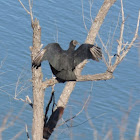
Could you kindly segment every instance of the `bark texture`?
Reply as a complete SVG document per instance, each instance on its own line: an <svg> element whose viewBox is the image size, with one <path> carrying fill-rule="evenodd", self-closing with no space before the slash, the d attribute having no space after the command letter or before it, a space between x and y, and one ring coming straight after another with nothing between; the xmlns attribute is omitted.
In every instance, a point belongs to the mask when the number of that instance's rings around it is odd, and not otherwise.
<svg viewBox="0 0 140 140"><path fill-rule="evenodd" d="M98 32L107 14L112 5L117 1L115 0L104 0L104 2L97 15L91 27L87 37L85 43L94 44L95 39Z"/></svg>
<svg viewBox="0 0 140 140"><path fill-rule="evenodd" d="M41 67L37 69L33 68L32 69L32 76L33 92L33 117L32 134L32 139L35 140L42 140L43 136L43 127L44 121L43 123L44 117L44 113L43 109L44 105L44 90L43 90L41 85L42 83L42 76ZM39 53L41 46L41 28L37 19L34 19L36 20L32 22L33 34L33 47L31 49L32 54L32 58L33 60L36 55L38 51Z"/></svg>

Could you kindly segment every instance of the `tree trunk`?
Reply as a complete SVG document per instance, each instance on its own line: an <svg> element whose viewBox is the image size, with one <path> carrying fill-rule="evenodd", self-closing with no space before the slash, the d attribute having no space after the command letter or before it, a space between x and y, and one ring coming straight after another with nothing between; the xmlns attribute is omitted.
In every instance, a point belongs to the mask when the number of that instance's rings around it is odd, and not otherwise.
<svg viewBox="0 0 140 140"><path fill-rule="evenodd" d="M32 139L35 140L42 140L43 138L43 133L44 117L44 110L43 112L44 104L44 91L42 87L42 76L41 67L37 68L39 69L32 68L32 75L33 91L33 116L32 133ZM41 47L41 28L37 19L34 19L36 20L32 22L33 34L33 47L31 48L32 56L32 61L38 52L40 51Z"/></svg>

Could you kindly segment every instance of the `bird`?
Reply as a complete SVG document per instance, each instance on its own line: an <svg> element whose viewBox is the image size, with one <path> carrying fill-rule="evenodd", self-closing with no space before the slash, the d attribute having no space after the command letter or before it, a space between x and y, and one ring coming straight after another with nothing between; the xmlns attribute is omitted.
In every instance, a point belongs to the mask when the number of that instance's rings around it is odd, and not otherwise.
<svg viewBox="0 0 140 140"><path fill-rule="evenodd" d="M102 52L100 47L90 44L81 44L75 51L76 45L80 44L77 42L79 41L73 40L69 43L69 47L68 50L63 50L58 43L51 43L49 44L40 51L35 57L32 62L32 67L38 69L41 65L42 61L47 60L48 60L49 64L53 74L55 75L58 82L72 81L76 81L76 76L74 72L76 66L86 59L91 59L97 61L99 61L99 59L102 59Z"/></svg>

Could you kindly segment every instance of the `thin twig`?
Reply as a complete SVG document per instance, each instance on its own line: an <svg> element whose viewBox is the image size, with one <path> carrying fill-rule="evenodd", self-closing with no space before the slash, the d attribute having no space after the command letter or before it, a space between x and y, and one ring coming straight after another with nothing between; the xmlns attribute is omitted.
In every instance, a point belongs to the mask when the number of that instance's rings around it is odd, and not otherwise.
<svg viewBox="0 0 140 140"><path fill-rule="evenodd" d="M31 100L28 95L27 95L25 100L21 98L14 97L15 100L19 100L23 102L28 103L33 109L33 102L32 104Z"/></svg>
<svg viewBox="0 0 140 140"><path fill-rule="evenodd" d="M30 140L30 137L29 136L27 124L25 124L25 130L27 135L27 139Z"/></svg>
<svg viewBox="0 0 140 140"><path fill-rule="evenodd" d="M11 115L11 112L7 114L3 120L2 126L0 128L0 138L3 136L1 136L3 131L14 125L15 122L19 117L23 111L23 110L25 106L23 106L19 113L18 112L17 116L14 117L13 120L12 119L9 123L8 120Z"/></svg>
<svg viewBox="0 0 140 140"><path fill-rule="evenodd" d="M48 115L48 111L51 103L53 99L54 102L53 97L54 99L54 94L55 90L54 92L54 86L52 86L52 90L50 99L47 106L46 107L44 121L44 128L46 125L48 120L48 116L46 115ZM53 111L54 103L52 109L52 113L53 115Z"/></svg>
<svg viewBox="0 0 140 140"><path fill-rule="evenodd" d="M95 117L92 117L86 120L79 124L72 126L70 127L77 127L84 124L85 123L89 121L89 119L94 119L92 118L96 119L105 115L107 113L102 113L102 114Z"/></svg>
<svg viewBox="0 0 140 140"><path fill-rule="evenodd" d="M102 45L104 49L106 54L107 54L109 61L110 59L109 60L110 56L109 52L103 42L98 32L97 36L98 34L98 38L99 38ZM110 61L107 62L103 54L102 57L107 67L108 68L110 64Z"/></svg>
<svg viewBox="0 0 140 140"><path fill-rule="evenodd" d="M88 30L85 22L84 11L83 4L83 0L81 0L82 8L82 13L84 26L87 32L88 32Z"/></svg>
<svg viewBox="0 0 140 140"><path fill-rule="evenodd" d="M8 56L4 57L5 58L1 61L0 68L1 69L7 57Z"/></svg>
<svg viewBox="0 0 140 140"><path fill-rule="evenodd" d="M111 42L111 46L113 46L114 38L116 31L119 25L120 14L122 13L119 12L117 23L112 36Z"/></svg>
<svg viewBox="0 0 140 140"><path fill-rule="evenodd" d="M73 119L83 112L83 111L87 104L90 98L90 95L89 95L82 108L77 114L70 118L65 121L59 125L57 126L60 126Z"/></svg>
<svg viewBox="0 0 140 140"><path fill-rule="evenodd" d="M108 139L112 138L112 130L110 129L107 133L103 140L110 140Z"/></svg>
<svg viewBox="0 0 140 140"><path fill-rule="evenodd" d="M20 75L18 76L17 82L16 82L16 87L15 87L15 95L14 98L17 98L19 96L19 94L21 94L23 91L27 90L29 88L32 86L28 83L29 82L29 80L25 80L24 82L23 81L21 82L21 79L23 79L23 78L25 75L24 75L24 69L21 71ZM18 90L18 88L20 89ZM20 85L21 85L21 86ZM19 87L20 87L20 88Z"/></svg>
<svg viewBox="0 0 140 140"><path fill-rule="evenodd" d="M122 17L122 21L120 33L120 38L118 42L117 53L119 55L120 55L122 43L123 37L124 28L124 24L125 20L124 19L124 15L123 4L122 0L121 1L121 7Z"/></svg>
<svg viewBox="0 0 140 140"><path fill-rule="evenodd" d="M93 22L92 13L91 15L92 11L91 10L93 5L93 1L89 0L90 10L90 15L91 23L93 23Z"/></svg>
<svg viewBox="0 0 140 140"><path fill-rule="evenodd" d="M135 34L131 42L126 50L127 51L124 51L120 59L122 60L126 55L129 51L130 49L133 45L135 40L137 39L138 35L139 28L140 16L140 10L139 13L138 18L137 25L136 29Z"/></svg>
<svg viewBox="0 0 140 140"><path fill-rule="evenodd" d="M119 45L121 44L122 47L122 36L124 28L123 26L124 26L122 22L122 24L120 36L120 38L118 42L119 43L118 47L119 51L118 49L119 54L118 54L114 63L109 69L109 71L113 72L116 68L118 65L123 59L129 51L130 49L133 45L138 36L139 27L140 17L140 12L139 10L138 21L137 19L137 24L134 37L133 38L131 42L130 43L129 45L128 42L124 44L127 44L125 45L124 45L123 50ZM125 48L127 45L128 43L128 46L125 50ZM120 54L120 53L122 49L122 54ZM123 15L123 11L122 9L122 13ZM122 19L124 19L123 17Z"/></svg>
<svg viewBox="0 0 140 140"><path fill-rule="evenodd" d="M31 22L33 25L33 14L32 12L33 0L31 5L31 1L29 0L29 6L30 10Z"/></svg>
<svg viewBox="0 0 140 140"><path fill-rule="evenodd" d="M4 118L2 124L2 126L0 128L0 139L2 140L2 132L8 127L6 125L9 118L11 114L12 113L8 113Z"/></svg>
<svg viewBox="0 0 140 140"><path fill-rule="evenodd" d="M22 0L18 0L26 12L30 15L31 15L30 12L26 9L24 5L21 1Z"/></svg>
<svg viewBox="0 0 140 140"><path fill-rule="evenodd" d="M11 140L15 140L21 136L21 135L25 130L24 129L22 130L15 135Z"/></svg>
<svg viewBox="0 0 140 140"><path fill-rule="evenodd" d="M31 4L31 1L29 0L29 4L30 12L29 12L22 2L20 1L22 0L18 0L24 9L31 17L31 23L33 23L33 13L32 12L33 0Z"/></svg>

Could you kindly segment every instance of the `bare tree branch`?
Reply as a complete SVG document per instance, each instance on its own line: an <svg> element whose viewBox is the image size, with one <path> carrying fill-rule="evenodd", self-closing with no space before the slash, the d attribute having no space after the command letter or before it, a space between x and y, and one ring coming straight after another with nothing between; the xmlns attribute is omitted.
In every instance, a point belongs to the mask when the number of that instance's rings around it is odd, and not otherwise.
<svg viewBox="0 0 140 140"><path fill-rule="evenodd" d="M29 0L29 6L30 10L31 22L33 25L33 17L32 8L33 4L32 5L31 2L31 0ZM33 1L32 2L33 3Z"/></svg>
<svg viewBox="0 0 140 140"><path fill-rule="evenodd" d="M113 77L113 73L111 73L108 71L104 72L106 73L102 73L91 75L83 75L77 76L76 82L93 81L106 80L112 79L111 78ZM59 82L57 80L53 78L54 79L51 79L47 80L42 83L42 88L44 89L53 85Z"/></svg>
<svg viewBox="0 0 140 140"><path fill-rule="evenodd" d="M23 102L28 103L33 109L33 102L32 104L31 100L28 95L27 95L25 100L21 98L14 97L15 100L19 100Z"/></svg>
<svg viewBox="0 0 140 140"><path fill-rule="evenodd" d="M29 136L27 124L25 124L25 130L27 135L27 139L30 140L30 137Z"/></svg>
<svg viewBox="0 0 140 140"><path fill-rule="evenodd" d="M85 22L84 11L83 4L83 0L81 0L82 7L82 11L83 19L84 26L87 32L88 32L88 30Z"/></svg>
<svg viewBox="0 0 140 140"><path fill-rule="evenodd" d="M43 128L44 120L44 109L43 111L44 105L44 89L42 89L42 80L43 78L41 68L37 69L32 68L32 75L33 93L33 115L32 132L32 139L35 140L41 140L43 137ZM30 47L31 53L31 59L33 59L40 50L42 46L41 43L41 28L37 19L33 20L33 15L32 10L33 4L33 0L28 0L29 4L30 12L26 9L20 0L19 1L27 13L30 14L31 19L31 23L33 31L33 47Z"/></svg>
<svg viewBox="0 0 140 140"><path fill-rule="evenodd" d="M104 0L104 2L97 15L94 21L88 34L87 38L85 42L90 44L94 44L95 39L98 32L106 16L106 15L108 12L110 8L116 1L117 0Z"/></svg>
<svg viewBox="0 0 140 140"><path fill-rule="evenodd" d="M29 0L29 5L30 11L28 11L24 5L21 1L22 0L18 0L23 8L24 8L25 11L30 15L31 19L31 23L33 23L33 19L32 8L33 4L32 5L31 2L31 0ZM32 2L33 3L33 1Z"/></svg>
<svg viewBox="0 0 140 140"><path fill-rule="evenodd" d="M3 120L2 125L0 128L0 139L2 140L2 133L4 130L14 124L11 124L7 126L6 127L7 120L8 122L9 116L12 114L8 113L10 114L7 114Z"/></svg>
<svg viewBox="0 0 140 140"><path fill-rule="evenodd" d="M123 4L122 0L121 1L121 5L122 17L122 21L120 33L120 38L118 42L117 54L120 55L121 49L123 39L124 25L124 21L125 23L124 17Z"/></svg>
<svg viewBox="0 0 140 140"><path fill-rule="evenodd" d="M44 109L43 111L44 105L44 89L42 89L42 81L43 77L42 73L41 68L35 69L36 68L32 68L32 76L33 92L33 116L32 133L32 139L35 140L41 140L43 137L43 132L44 116ZM38 51L39 52L41 48L41 28L37 19L34 19L36 20L32 22L33 34L33 46L31 50L32 50L32 58L33 60L36 55ZM38 126L40 127L37 127Z"/></svg>
<svg viewBox="0 0 140 140"><path fill-rule="evenodd" d="M112 72L114 72L114 71L118 65L123 59L127 54L128 53L130 49L133 45L138 36L139 25L140 19L140 10L139 13L137 23L136 30L133 38L130 44L128 44L128 42L125 44L124 45L125 47L128 46L126 49L122 50L120 46L119 48L121 52L119 52L118 57L117 55L115 63L111 66L110 66L108 70ZM120 40L122 39L120 36ZM121 41L119 41L119 45L120 43ZM120 29L123 30L123 28Z"/></svg>
<svg viewBox="0 0 140 140"><path fill-rule="evenodd" d="M140 116L139 118L136 129L134 140L139 140L140 138L139 134L140 136Z"/></svg>
<svg viewBox="0 0 140 140"><path fill-rule="evenodd" d="M15 140L21 136L21 135L25 130L24 129L22 130L15 135L11 140Z"/></svg>
<svg viewBox="0 0 140 140"><path fill-rule="evenodd" d="M1 69L7 57L8 56L4 57L4 58L0 63L0 69Z"/></svg>
<svg viewBox="0 0 140 140"><path fill-rule="evenodd" d="M83 75L77 76L76 82L93 81L106 80L112 79L110 78L113 78L113 73L112 73L108 71L104 72L106 73L102 73L93 75ZM59 82L55 79L51 79L44 81L42 84L42 88L44 89L53 85Z"/></svg>
<svg viewBox="0 0 140 140"><path fill-rule="evenodd" d="M133 45L138 36L139 27L140 17L140 12L139 10L138 20L137 21L137 25L136 29L135 34L131 42L128 46L128 47L123 53L120 60L122 61L122 60L126 55L129 51L130 49ZM127 42L125 46L128 44Z"/></svg>
<svg viewBox="0 0 140 140"><path fill-rule="evenodd" d="M90 10L90 17L91 23L93 23L92 12L91 14L92 10L93 2L93 0L92 1L90 0L89 0Z"/></svg>
<svg viewBox="0 0 140 140"><path fill-rule="evenodd" d="M58 127L73 119L77 117L77 116L81 114L87 105L89 101L90 97L90 95L89 95L86 101L85 101L83 106L81 110L75 115L69 119L68 119L62 123L58 125Z"/></svg>
<svg viewBox="0 0 140 140"><path fill-rule="evenodd" d="M106 64L107 68L108 68L110 64L111 66L111 57L108 50L107 49L102 40L99 34L98 32L97 36L98 34L98 38L99 38L102 45L104 49L106 54L107 54L109 61L108 59L108 63L104 56L104 53L102 56L103 59L105 64Z"/></svg>
<svg viewBox="0 0 140 140"><path fill-rule="evenodd" d="M30 12L26 9L24 5L21 1L22 0L18 0L26 12L30 15L31 15Z"/></svg>

